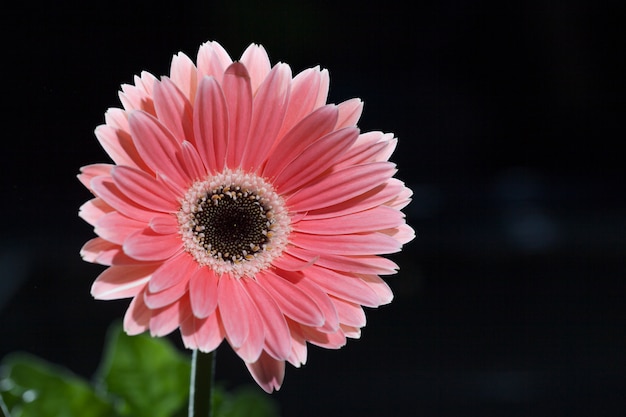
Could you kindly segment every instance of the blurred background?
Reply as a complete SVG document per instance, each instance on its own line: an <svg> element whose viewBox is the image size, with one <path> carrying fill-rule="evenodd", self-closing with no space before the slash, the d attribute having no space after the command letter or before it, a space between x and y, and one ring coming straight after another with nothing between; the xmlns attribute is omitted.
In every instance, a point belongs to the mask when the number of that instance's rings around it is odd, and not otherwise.
<svg viewBox="0 0 626 417"><path fill-rule="evenodd" d="M393 258L402 266L399 274L387 278L397 297L392 304L367 312L368 322L361 339L336 352L311 347L307 365L297 370L288 366L284 387L274 396L284 416L626 416L626 282L626 201L624 194L625 29L618 2L552 2L442 1L412 2L234 0L219 2L21 2L2 12L2 146L0 170L0 357L14 351L29 351L90 379L98 365L107 327L124 313L128 301L97 302L88 294L92 281L103 268L83 262L77 252L94 233L77 215L78 207L91 196L74 177L82 165L108 160L92 133L109 107L120 107L116 91L144 69L158 76L168 74L171 56L181 50L194 59L200 43L217 39L235 58L252 42L264 44L272 62L288 62L295 73L317 64L331 72L330 102L359 97L366 102L360 128L396 133L400 144L392 159L400 166L398 176L414 190L414 201L405 211L419 237ZM217 378L227 387L253 383L243 365L225 345L218 352Z"/></svg>

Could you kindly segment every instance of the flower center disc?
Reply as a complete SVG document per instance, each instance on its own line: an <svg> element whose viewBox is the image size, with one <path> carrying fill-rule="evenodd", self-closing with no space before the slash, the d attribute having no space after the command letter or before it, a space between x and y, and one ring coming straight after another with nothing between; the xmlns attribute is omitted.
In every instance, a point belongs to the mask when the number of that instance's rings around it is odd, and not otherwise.
<svg viewBox="0 0 626 417"><path fill-rule="evenodd" d="M195 213L193 223L197 232L197 243L203 247L214 257L234 262L251 258L252 254L260 251L268 242L267 234L272 223L269 210L259 203L259 197L254 194L238 188L232 191L227 187L220 187L198 202L199 211Z"/></svg>
<svg viewBox="0 0 626 417"><path fill-rule="evenodd" d="M222 173L194 183L185 195L178 216L181 234L185 248L201 266L210 266L217 274L230 273L237 277L252 276L257 272L268 267L273 259L281 254L290 231L289 220L282 198L262 178L239 171L226 170Z"/></svg>

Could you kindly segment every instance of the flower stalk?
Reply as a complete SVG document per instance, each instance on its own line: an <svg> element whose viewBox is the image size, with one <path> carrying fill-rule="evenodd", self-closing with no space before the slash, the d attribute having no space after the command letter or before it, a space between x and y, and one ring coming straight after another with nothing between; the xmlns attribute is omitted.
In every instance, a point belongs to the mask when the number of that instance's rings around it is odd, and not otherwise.
<svg viewBox="0 0 626 417"><path fill-rule="evenodd" d="M190 396L188 413L188 417L212 417L213 394L215 366L215 350L205 354L196 349L192 354L192 361L190 383Z"/></svg>

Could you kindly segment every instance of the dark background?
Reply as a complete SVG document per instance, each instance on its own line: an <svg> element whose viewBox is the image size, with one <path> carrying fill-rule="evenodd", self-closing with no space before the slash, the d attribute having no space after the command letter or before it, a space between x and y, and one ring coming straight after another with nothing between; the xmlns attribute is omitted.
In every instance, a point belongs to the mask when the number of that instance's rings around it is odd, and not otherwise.
<svg viewBox="0 0 626 417"><path fill-rule="evenodd" d="M476 1L404 2L284 1L203 2L20 2L2 11L2 122L0 242L0 357L17 350L32 352L90 379L98 364L107 326L123 314L128 301L96 302L88 295L91 282L103 268L82 262L77 251L94 233L77 216L78 207L91 196L74 177L82 165L108 160L92 134L108 107L118 107L117 90L144 69L156 75L168 74L171 55L182 50L193 59L201 42L217 39L236 59L251 42L264 44L273 63L287 61L295 73L318 64L331 72L330 102L360 97L366 102L360 128L395 132L401 141L393 160L399 164L399 175L415 192L414 202L405 210L419 237L394 258L401 264L400 274L387 278L397 297L392 304L367 313L369 322L360 339L335 352L311 347L307 365L297 370L289 365L283 389L272 397L280 404L283 416L621 416L626 414L626 311L625 306L626 201L624 195L624 16L617 2L518 2ZM217 378L230 387L251 383L244 366L225 345L219 348Z"/></svg>

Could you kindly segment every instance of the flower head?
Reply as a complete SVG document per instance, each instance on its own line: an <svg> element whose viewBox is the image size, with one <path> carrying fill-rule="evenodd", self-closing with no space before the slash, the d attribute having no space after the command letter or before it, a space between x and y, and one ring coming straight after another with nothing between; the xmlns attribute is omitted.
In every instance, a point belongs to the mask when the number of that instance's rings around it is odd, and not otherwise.
<svg viewBox="0 0 626 417"><path fill-rule="evenodd" d="M312 67L292 77L290 66L280 63L272 67L263 46L252 45L234 62L217 42L207 42L200 47L196 64L181 52L173 57L170 76L157 78L146 72L134 78L134 85L123 85L120 97L123 107L107 110L104 124L96 128L95 135L114 163L83 166L79 179L96 196L81 207L80 216L95 228L96 237L85 244L81 252L84 260L108 266L94 281L91 292L96 299L131 299L124 321L124 330L131 335L149 331L154 336L163 336L179 328L185 346L203 351L215 350L224 339L244 361L255 380L268 392L281 387L286 360L297 367L307 361L307 342L327 348L340 348L348 338L358 338L366 320L362 306L374 307L391 302L392 292L379 275L393 274L398 266L380 255L397 252L415 236L400 210L409 202L411 191L393 176L397 169L388 160L397 142L393 135L380 132L361 133L356 126L363 104L356 98L337 105L326 103L329 82L328 71Z"/></svg>

